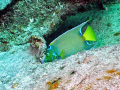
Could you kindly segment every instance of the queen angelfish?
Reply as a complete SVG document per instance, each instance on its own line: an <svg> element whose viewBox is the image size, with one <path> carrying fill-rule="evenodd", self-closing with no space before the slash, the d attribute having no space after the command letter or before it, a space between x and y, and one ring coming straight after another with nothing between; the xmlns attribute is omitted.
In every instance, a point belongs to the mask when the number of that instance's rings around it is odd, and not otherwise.
<svg viewBox="0 0 120 90"><path fill-rule="evenodd" d="M42 64L44 62L50 62L54 61L58 59L63 59L67 57L83 50L87 50L91 49L96 45L97 41L97 39L95 33L92 28L88 25L86 24L91 20L88 20L79 25L75 27L70 30L66 31L66 32L59 36L50 43L47 49L46 55L42 61L41 59ZM84 29L86 30L83 30L86 25L88 26Z"/></svg>

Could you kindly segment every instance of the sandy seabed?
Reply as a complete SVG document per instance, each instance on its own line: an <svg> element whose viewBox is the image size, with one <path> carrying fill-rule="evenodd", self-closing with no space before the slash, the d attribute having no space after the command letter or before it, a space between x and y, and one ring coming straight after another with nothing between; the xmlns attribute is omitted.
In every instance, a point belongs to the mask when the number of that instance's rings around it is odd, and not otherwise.
<svg viewBox="0 0 120 90"><path fill-rule="evenodd" d="M0 58L0 71L1 69L0 76L0 90L54 90L52 89L59 90L120 90L120 45L114 45L112 46L105 46L101 48L90 50L92 51L86 51L80 52L65 59L53 62L41 64L39 61L37 62L34 55L31 55L29 49L25 51L21 50L14 52L8 52L0 53L1 57Z"/></svg>

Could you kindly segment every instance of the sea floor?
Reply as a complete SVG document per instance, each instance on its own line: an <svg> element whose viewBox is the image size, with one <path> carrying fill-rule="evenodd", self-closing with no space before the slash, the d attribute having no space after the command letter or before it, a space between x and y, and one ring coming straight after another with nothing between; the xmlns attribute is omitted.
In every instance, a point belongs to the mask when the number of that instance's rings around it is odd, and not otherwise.
<svg viewBox="0 0 120 90"><path fill-rule="evenodd" d="M48 63L40 64L40 62L36 62L34 56L33 56L29 53L29 49L25 51L21 50L19 50L16 52L8 52L0 53L2 57L0 57L0 62L1 66L0 77L1 81L0 82L0 90L49 90L54 90L52 89L59 90L82 90L93 89L102 90L106 89L113 90L119 90L120 88L120 56L120 45L114 45L112 46L107 46L89 51L84 51L80 53L80 52L67 58L66 59Z"/></svg>

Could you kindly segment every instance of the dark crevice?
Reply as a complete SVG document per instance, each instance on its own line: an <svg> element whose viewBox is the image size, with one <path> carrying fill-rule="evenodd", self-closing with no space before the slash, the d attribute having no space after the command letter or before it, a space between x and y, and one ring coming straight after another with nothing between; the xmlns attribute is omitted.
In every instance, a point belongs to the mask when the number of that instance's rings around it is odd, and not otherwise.
<svg viewBox="0 0 120 90"><path fill-rule="evenodd" d="M63 34L63 33L72 28L72 26L68 27L69 29L67 29L64 25L63 23L58 29L50 34L49 34L45 36L44 37L47 43L47 47L50 43L51 42L60 35Z"/></svg>
<svg viewBox="0 0 120 90"><path fill-rule="evenodd" d="M92 15L93 14L89 15L85 15L87 16L77 18L76 15L77 14L72 14L70 15L64 15L62 19L64 22L58 26L59 27L55 30L52 30L51 33L46 33L48 34L42 36L45 38L45 39L47 43L47 46L55 39L62 34L71 29L79 25L83 22L91 18L92 17L94 17L94 14ZM75 17L73 18L71 20L71 17Z"/></svg>
<svg viewBox="0 0 120 90"><path fill-rule="evenodd" d="M83 22L87 20L91 17L92 17L92 20L95 16L93 15L95 15L97 11L101 10L105 10L105 7L104 9L103 4L106 4L106 2L96 1L97 2L90 3L86 6L82 6L78 7L76 11L71 13L72 12L70 12L65 15L61 16L61 18L64 22L58 27L56 31L54 29L53 32L44 36L45 39L47 43L48 46L50 43L51 42L60 35L67 31L68 30L69 30ZM94 11L92 16L91 14L80 18L78 18L80 21L76 21L75 22L75 18L74 20L71 21L73 22L68 22L70 21L66 19L69 18L71 16L75 17L75 16L77 13L81 13L81 14L87 11L91 11L89 10L94 10L95 12ZM76 20L78 19L76 17L76 19Z"/></svg>
<svg viewBox="0 0 120 90"><path fill-rule="evenodd" d="M77 22L73 20L72 22L74 23L66 24L70 21L67 20L60 25L57 29L58 30L54 31L50 34L44 36L45 39L47 43L47 46L55 39L62 34L71 29L80 24L84 21L88 20L89 17L87 17L86 20L84 20L82 19L81 21Z"/></svg>

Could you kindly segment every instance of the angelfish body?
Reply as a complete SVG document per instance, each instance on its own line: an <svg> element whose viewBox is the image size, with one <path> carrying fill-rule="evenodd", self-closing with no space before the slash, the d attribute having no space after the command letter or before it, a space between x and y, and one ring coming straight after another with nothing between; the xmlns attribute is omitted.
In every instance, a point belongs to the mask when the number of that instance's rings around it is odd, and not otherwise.
<svg viewBox="0 0 120 90"><path fill-rule="evenodd" d="M83 35L82 32L82 27L90 20L86 20L88 21L84 22L81 24L75 27L70 30L67 31L58 37L49 44L49 48L47 50L46 55L43 61L41 62L50 62L55 60L56 59L63 59L69 56L81 51L85 49L87 50L92 48L94 47L96 43L90 44L86 41L91 41L96 42L97 38L96 40L96 36L94 32L90 26L87 26L86 30L85 31Z"/></svg>

